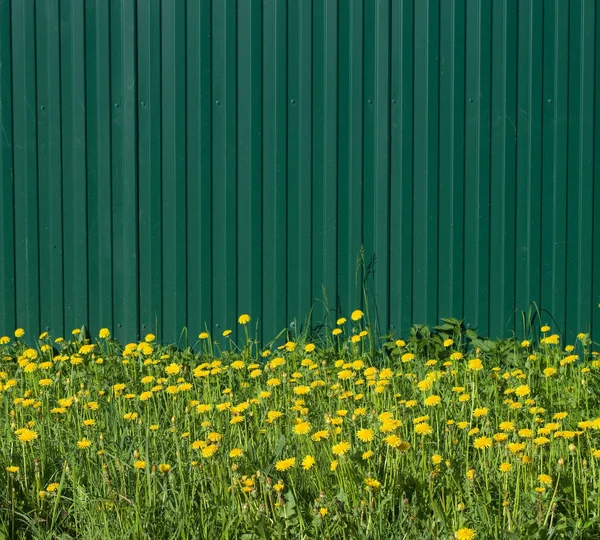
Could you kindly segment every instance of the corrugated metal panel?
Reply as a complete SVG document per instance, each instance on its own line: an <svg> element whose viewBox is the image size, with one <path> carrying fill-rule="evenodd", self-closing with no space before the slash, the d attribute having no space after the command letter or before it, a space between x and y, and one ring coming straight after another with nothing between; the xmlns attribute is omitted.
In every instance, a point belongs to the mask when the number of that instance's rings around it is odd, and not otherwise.
<svg viewBox="0 0 600 540"><path fill-rule="evenodd" d="M205 327L217 334L235 325L239 313L251 312L266 339L296 319L299 327L325 289L331 314L346 313L362 304L361 280L368 277L370 315L380 329L405 333L411 323L436 323L441 316L463 317L486 334L501 336L522 327L514 308L526 309L533 300L555 318L555 327L572 337L579 331L600 330L600 220L593 211L600 206L600 106L600 10L594 0L498 0L492 3L475 0L368 0L287 2L282 0L203 0L182 2L118 0L14 0L0 2L0 334L22 325L30 332L49 329L57 336L85 322L94 332L106 325L120 338L132 339L151 331L168 341L177 341L186 326L191 340ZM375 273L364 277L355 264L362 245ZM329 312L317 301L312 322L322 322Z"/></svg>

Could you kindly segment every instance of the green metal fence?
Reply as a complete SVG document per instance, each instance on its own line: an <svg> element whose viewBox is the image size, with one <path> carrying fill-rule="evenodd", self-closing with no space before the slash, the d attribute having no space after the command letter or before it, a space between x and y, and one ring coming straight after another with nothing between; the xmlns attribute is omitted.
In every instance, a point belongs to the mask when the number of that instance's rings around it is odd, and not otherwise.
<svg viewBox="0 0 600 540"><path fill-rule="evenodd" d="M355 280L356 259L363 245L367 261L375 257L375 274L369 289L380 327L404 334L411 323L435 323L443 316L463 317L484 334L499 336L521 327L513 312L535 302L555 318L554 328L572 337L579 331L600 330L600 104L600 7L595 0L236 0L3 0L0 9L0 335L21 326L31 333L49 328L57 336L85 322L93 332L104 325L125 340L155 329L167 341L177 339L183 326L194 336L205 327L215 332L234 327L238 313L251 313L268 339L295 318L302 321L324 288L332 308L339 305L346 314L361 303Z"/></svg>

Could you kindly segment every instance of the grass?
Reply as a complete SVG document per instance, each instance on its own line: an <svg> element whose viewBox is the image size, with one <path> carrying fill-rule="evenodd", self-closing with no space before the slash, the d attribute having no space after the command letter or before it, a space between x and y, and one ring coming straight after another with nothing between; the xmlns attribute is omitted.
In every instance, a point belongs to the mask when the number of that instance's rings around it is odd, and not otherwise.
<svg viewBox="0 0 600 540"><path fill-rule="evenodd" d="M239 318L245 339L239 347L225 336L200 335L197 344L185 350L160 345L152 335L123 347L104 329L92 340L78 330L67 340L43 334L31 348L20 329L16 338L0 338L0 513L0 537L71 538L439 538L536 538L599 537L600 364L588 335L580 334L575 344L565 347L548 326L540 329L538 343L484 340L452 318L433 329L416 325L405 340L377 339L370 331L360 310L317 338L284 336L264 349L249 334L249 316Z"/></svg>

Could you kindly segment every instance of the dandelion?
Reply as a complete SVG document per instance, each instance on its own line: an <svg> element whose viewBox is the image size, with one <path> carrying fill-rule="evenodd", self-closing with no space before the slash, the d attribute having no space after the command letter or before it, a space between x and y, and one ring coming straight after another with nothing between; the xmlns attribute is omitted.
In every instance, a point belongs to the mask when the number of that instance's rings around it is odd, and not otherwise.
<svg viewBox="0 0 600 540"><path fill-rule="evenodd" d="M249 315L245 313L244 314L239 316L238 321L239 324L248 324L250 321L250 315Z"/></svg>
<svg viewBox="0 0 600 540"><path fill-rule="evenodd" d="M286 459L277 461L275 467L277 471L279 471L283 472L288 470L295 466L296 459L297 458L294 457Z"/></svg>
<svg viewBox="0 0 600 540"><path fill-rule="evenodd" d="M350 450L351 446L347 441L342 441L332 447L332 452L333 454L338 456L342 456L348 452Z"/></svg>
<svg viewBox="0 0 600 540"><path fill-rule="evenodd" d="M305 435L310 433L311 429L311 425L308 421L303 421L298 423L293 427L293 432L297 435Z"/></svg>
<svg viewBox="0 0 600 540"><path fill-rule="evenodd" d="M77 442L77 445L79 449L86 449L90 447L92 443L91 441L86 438L83 438Z"/></svg>
<svg viewBox="0 0 600 540"><path fill-rule="evenodd" d="M543 370L544 375L548 378L552 377L553 376L557 373L557 369L552 367L548 367Z"/></svg>
<svg viewBox="0 0 600 540"><path fill-rule="evenodd" d="M181 366L176 363L172 363L166 367L165 368L165 373L168 375L175 375L179 374L181 370Z"/></svg>
<svg viewBox="0 0 600 540"><path fill-rule="evenodd" d="M481 408L476 408L473 412L473 417L477 418L485 416L489 413L488 408L484 407L479 407Z"/></svg>
<svg viewBox="0 0 600 540"><path fill-rule="evenodd" d="M470 540L475 538L476 534L475 530L474 529L466 528L462 528L458 530L457 530L455 534L457 540Z"/></svg>
<svg viewBox="0 0 600 540"><path fill-rule="evenodd" d="M476 371L483 369L483 364L480 359L473 359L468 362L467 366L469 370Z"/></svg>
<svg viewBox="0 0 600 540"><path fill-rule="evenodd" d="M513 454L516 454L524 450L526 445L524 444L526 443L508 443L506 446L509 451Z"/></svg>
<svg viewBox="0 0 600 540"><path fill-rule="evenodd" d="M361 456L363 460L367 460L373 456L374 454L375 453L371 450L366 450L368 451L363 452ZM599 452L599 456L597 457L600 457L600 449Z"/></svg>
<svg viewBox="0 0 600 540"><path fill-rule="evenodd" d="M31 442L38 438L38 434L34 431L30 429L26 428L19 432L17 436L20 441L26 443Z"/></svg>
<svg viewBox="0 0 600 540"><path fill-rule="evenodd" d="M431 458L432 464L436 466L440 464L442 462L443 458L442 456L438 454L434 454Z"/></svg>
<svg viewBox="0 0 600 540"><path fill-rule="evenodd" d="M214 444L209 444L211 445L207 445L202 448L201 453L202 457L206 458L210 458L211 457L216 453L218 449L218 445Z"/></svg>
<svg viewBox="0 0 600 540"><path fill-rule="evenodd" d="M143 460L136 460L133 465L134 468L138 470L141 470L146 468L147 462Z"/></svg>
<svg viewBox="0 0 600 540"><path fill-rule="evenodd" d="M492 440L488 437L483 436L475 439L473 444L476 449L486 449L491 447Z"/></svg>
<svg viewBox="0 0 600 540"><path fill-rule="evenodd" d="M6 467L6 471L13 474L18 472L20 470L18 466L11 465Z"/></svg>
<svg viewBox="0 0 600 540"><path fill-rule="evenodd" d="M243 450L240 448L234 448L230 450L229 455L230 458L238 458L242 456L243 456Z"/></svg>
<svg viewBox="0 0 600 540"><path fill-rule="evenodd" d="M424 402L425 406L430 407L435 406L441 403L441 397L437 395L433 395L426 398Z"/></svg>
<svg viewBox="0 0 600 540"><path fill-rule="evenodd" d="M306 455L302 461L302 467L304 470L308 470L312 468L315 463L315 458L311 455Z"/></svg>
<svg viewBox="0 0 600 540"><path fill-rule="evenodd" d="M393 448L399 448L402 442L402 440L396 435L389 435L383 439L383 443L384 442L389 446Z"/></svg>
<svg viewBox="0 0 600 540"><path fill-rule="evenodd" d="M381 487L381 482L376 479L368 477L365 479L365 483L368 489L369 488L370 488L374 490L379 490Z"/></svg>
<svg viewBox="0 0 600 540"><path fill-rule="evenodd" d="M512 466L511 464L507 462L504 462L500 464L499 469L501 472L506 473L510 472L511 468L512 470Z"/></svg>
<svg viewBox="0 0 600 540"><path fill-rule="evenodd" d="M429 435L433 433L433 429L431 427L428 423L421 423L417 425L414 428L415 433L419 434L420 435Z"/></svg>
<svg viewBox="0 0 600 540"><path fill-rule="evenodd" d="M374 437L374 431L370 429L362 429L357 432L357 438L362 442L369 442L373 441Z"/></svg>
<svg viewBox="0 0 600 540"><path fill-rule="evenodd" d="M553 482L553 480L551 476L546 474L540 474L538 477L539 482L544 485L551 486Z"/></svg>
<svg viewBox="0 0 600 540"><path fill-rule="evenodd" d="M363 318L364 314L361 310L354 310L351 315L351 317L353 321L357 321Z"/></svg>

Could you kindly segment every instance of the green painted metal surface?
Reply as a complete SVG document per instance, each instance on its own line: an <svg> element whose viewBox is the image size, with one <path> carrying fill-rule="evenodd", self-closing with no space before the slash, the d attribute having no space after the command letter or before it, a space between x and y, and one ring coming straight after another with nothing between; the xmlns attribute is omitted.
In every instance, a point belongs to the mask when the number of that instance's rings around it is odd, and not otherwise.
<svg viewBox="0 0 600 540"><path fill-rule="evenodd" d="M0 335L22 326L31 334L48 329L57 337L84 323L94 332L107 325L118 338L130 340L151 331L166 341L176 341L186 326L191 340L205 328L217 335L236 324L239 313L250 312L266 339L294 321L299 326L324 291L333 314L345 314L362 305L361 274L355 267L361 248L374 271L368 278L368 307L380 330L405 334L411 323L436 323L441 316L457 316L487 335L504 336L522 328L515 308L527 309L532 301L548 312L543 319L572 340L578 331L600 331L600 8L594 0L319 0L295 2L279 0L6 0L0 3ZM327 314L323 303L317 301L312 315L317 323Z"/></svg>

